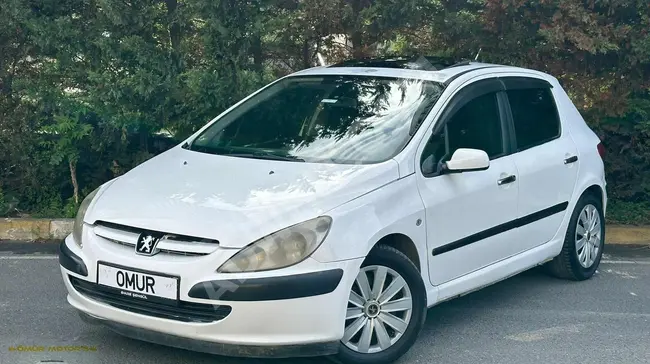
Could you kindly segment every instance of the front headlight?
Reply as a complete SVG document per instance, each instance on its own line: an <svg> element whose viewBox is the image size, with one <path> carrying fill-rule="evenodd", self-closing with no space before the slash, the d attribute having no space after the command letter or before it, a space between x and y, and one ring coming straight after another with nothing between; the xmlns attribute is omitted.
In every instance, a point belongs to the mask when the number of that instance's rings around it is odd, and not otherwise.
<svg viewBox="0 0 650 364"><path fill-rule="evenodd" d="M79 208L74 222L73 231L73 238L75 242L79 247L83 247L82 240L82 236L83 220L89 205L92 201L96 194L99 189L99 187L85 197L81 204Z"/></svg>
<svg viewBox="0 0 650 364"><path fill-rule="evenodd" d="M262 271L282 268L296 264L307 258L318 248L325 238L330 228L332 219L328 215L294 225L262 238L246 247L228 260L217 271L221 273L228 273Z"/></svg>

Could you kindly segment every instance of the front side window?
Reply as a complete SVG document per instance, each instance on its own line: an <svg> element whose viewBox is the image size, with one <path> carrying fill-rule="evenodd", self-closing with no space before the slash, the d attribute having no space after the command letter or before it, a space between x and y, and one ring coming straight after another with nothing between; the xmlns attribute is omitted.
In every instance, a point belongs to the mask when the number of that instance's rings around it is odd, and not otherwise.
<svg viewBox="0 0 650 364"><path fill-rule="evenodd" d="M560 135L560 123L556 106L550 89L546 88L538 89L519 89L507 91L508 98L511 108L517 144L517 150L519 151L539 145L554 139Z"/></svg>
<svg viewBox="0 0 650 364"><path fill-rule="evenodd" d="M429 140L422 155L423 170L425 174L431 173L437 168L437 164L449 159L458 148L471 148L485 151L491 159L504 155L503 135L496 93L488 93L471 100L455 113L447 122L444 128Z"/></svg>
<svg viewBox="0 0 650 364"><path fill-rule="evenodd" d="M475 98L464 106L451 118L447 124L450 155L457 149L462 148L469 148L482 150L486 152L491 159L498 157L504 154L502 129L496 93L491 93Z"/></svg>
<svg viewBox="0 0 650 364"><path fill-rule="evenodd" d="M422 122L442 93L442 84L423 80L346 75L290 77L277 82L234 109L205 130L190 145L191 150L222 155L315 162L354 164L378 163L390 159L400 152L411 138L411 127Z"/></svg>

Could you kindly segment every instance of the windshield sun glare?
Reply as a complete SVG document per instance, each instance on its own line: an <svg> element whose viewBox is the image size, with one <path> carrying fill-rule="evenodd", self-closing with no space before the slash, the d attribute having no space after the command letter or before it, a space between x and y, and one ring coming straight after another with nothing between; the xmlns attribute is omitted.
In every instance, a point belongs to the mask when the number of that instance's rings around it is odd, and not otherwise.
<svg viewBox="0 0 650 364"><path fill-rule="evenodd" d="M390 159L400 152L410 139L413 125L419 125L428 114L442 92L442 84L425 80L345 75L347 76L290 77L277 82L232 110L209 127L192 142L191 149L202 152L252 158L329 163L360 164L378 163Z"/></svg>

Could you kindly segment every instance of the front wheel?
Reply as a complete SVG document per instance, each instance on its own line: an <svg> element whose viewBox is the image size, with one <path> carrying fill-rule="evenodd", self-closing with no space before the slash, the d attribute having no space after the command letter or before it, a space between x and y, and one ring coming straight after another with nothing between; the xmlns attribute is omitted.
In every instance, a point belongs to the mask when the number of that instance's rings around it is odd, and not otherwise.
<svg viewBox="0 0 650 364"><path fill-rule="evenodd" d="M364 262L350 292L346 317L344 334L337 359L346 364L380 364L391 363L406 353L414 343L424 323L427 306L425 289L420 273L411 260L398 250L388 246L380 245L371 252Z"/></svg>

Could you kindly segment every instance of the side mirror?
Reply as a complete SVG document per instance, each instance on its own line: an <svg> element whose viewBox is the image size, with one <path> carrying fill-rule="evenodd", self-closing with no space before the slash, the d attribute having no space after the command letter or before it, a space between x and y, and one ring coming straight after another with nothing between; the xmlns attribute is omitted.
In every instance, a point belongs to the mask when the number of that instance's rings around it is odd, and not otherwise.
<svg viewBox="0 0 650 364"><path fill-rule="evenodd" d="M479 171L488 169L490 164L489 157L485 151L476 149L460 148L455 151L450 160L443 164L443 173L457 173L473 171Z"/></svg>

